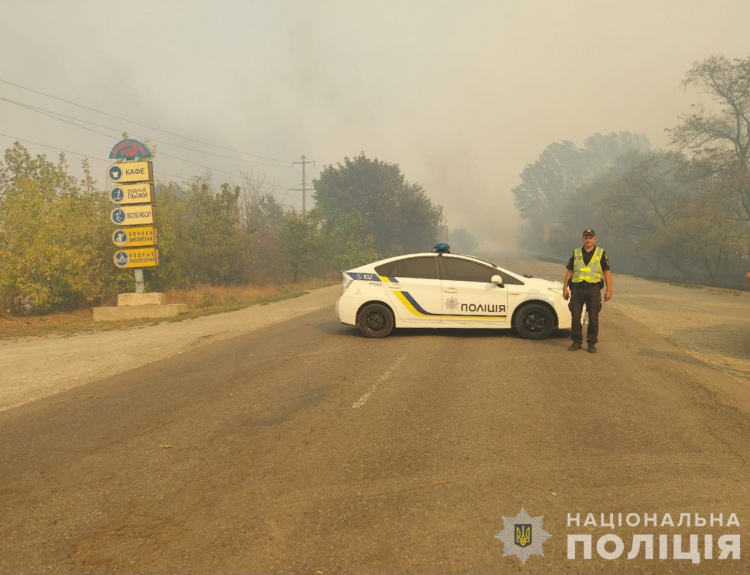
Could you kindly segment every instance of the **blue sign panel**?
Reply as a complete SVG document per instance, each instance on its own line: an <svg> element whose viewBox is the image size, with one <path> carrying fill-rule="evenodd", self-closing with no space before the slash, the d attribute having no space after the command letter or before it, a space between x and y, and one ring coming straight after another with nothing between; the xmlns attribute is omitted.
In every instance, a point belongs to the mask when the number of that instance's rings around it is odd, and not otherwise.
<svg viewBox="0 0 750 575"><path fill-rule="evenodd" d="M121 208L117 208L112 211L111 216L112 221L116 224L121 224L125 221L126 217L125 211Z"/></svg>
<svg viewBox="0 0 750 575"><path fill-rule="evenodd" d="M109 176L112 181L118 181L122 176L122 170L119 166L115 165L110 167L109 172Z"/></svg>
<svg viewBox="0 0 750 575"><path fill-rule="evenodd" d="M123 188L115 187L110 192L110 196L112 201L116 203L120 203L123 199L124 197L124 193L122 189Z"/></svg>
<svg viewBox="0 0 750 575"><path fill-rule="evenodd" d="M127 252L123 251L116 251L114 258L115 264L119 267L126 267L129 261L129 256Z"/></svg>
<svg viewBox="0 0 750 575"><path fill-rule="evenodd" d="M116 230L113 235L113 242L117 245L124 245L128 241L128 236L125 230Z"/></svg>

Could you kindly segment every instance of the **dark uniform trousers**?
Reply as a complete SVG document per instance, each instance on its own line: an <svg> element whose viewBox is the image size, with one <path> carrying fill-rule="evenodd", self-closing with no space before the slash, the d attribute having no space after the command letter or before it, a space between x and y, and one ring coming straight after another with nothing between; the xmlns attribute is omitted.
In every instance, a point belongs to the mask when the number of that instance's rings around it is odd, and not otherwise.
<svg viewBox="0 0 750 575"><path fill-rule="evenodd" d="M602 308L601 287L599 283L594 284L585 282L571 283L570 290L571 294L568 306L571 312L572 320L572 328L571 339L575 342L583 343L581 320L584 304L588 312L588 319L587 342L592 343L597 343L598 339L599 319L599 312Z"/></svg>

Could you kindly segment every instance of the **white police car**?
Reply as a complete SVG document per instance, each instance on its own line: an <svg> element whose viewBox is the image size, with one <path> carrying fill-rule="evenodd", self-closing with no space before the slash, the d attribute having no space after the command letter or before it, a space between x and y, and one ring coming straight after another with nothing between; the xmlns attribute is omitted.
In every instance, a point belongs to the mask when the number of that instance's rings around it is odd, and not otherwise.
<svg viewBox="0 0 750 575"><path fill-rule="evenodd" d="M450 254L448 244L438 243L432 253L412 254L385 259L344 272L342 294L336 304L336 314L341 323L358 326L365 336L375 338L387 337L394 328L481 328L504 329L515 328L519 335L528 339L545 339L557 328L569 329L571 325L570 313L563 297L561 283L516 274L491 263L469 255Z"/></svg>

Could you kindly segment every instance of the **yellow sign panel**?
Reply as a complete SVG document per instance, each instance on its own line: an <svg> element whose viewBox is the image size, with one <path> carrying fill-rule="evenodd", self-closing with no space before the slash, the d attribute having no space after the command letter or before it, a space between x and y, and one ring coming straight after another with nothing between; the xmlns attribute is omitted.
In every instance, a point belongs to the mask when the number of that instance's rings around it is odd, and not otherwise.
<svg viewBox="0 0 750 575"><path fill-rule="evenodd" d="M127 226L134 225L146 225L155 223L155 206L148 204L143 205L115 207L111 213L111 220L114 224Z"/></svg>
<svg viewBox="0 0 750 575"><path fill-rule="evenodd" d="M112 240L115 245L119 247L148 246L152 246L157 245L157 232L155 227L149 226L143 226L141 227L134 227L115 230L112 235Z"/></svg>
<svg viewBox="0 0 750 575"><path fill-rule="evenodd" d="M111 189L109 193L111 201L116 204L121 205L147 203L154 203L154 184L147 182L143 183L117 186Z"/></svg>
<svg viewBox="0 0 750 575"><path fill-rule="evenodd" d="M125 162L111 165L108 170L108 176L109 180L115 183L124 183L145 182L153 180L153 171L151 162L144 161L142 162Z"/></svg>
<svg viewBox="0 0 750 575"><path fill-rule="evenodd" d="M146 248L129 248L118 250L114 255L113 259L114 263L117 267L122 269L129 268L134 268L155 267L159 265L159 258L158 249L154 247Z"/></svg>

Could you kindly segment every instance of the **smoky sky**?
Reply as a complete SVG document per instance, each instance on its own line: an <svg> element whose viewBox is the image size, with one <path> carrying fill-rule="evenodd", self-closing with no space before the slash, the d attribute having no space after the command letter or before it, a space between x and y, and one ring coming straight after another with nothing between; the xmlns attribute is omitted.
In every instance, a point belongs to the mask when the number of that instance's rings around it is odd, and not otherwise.
<svg viewBox="0 0 750 575"><path fill-rule="evenodd" d="M277 197L288 206L301 208L301 168L291 164L303 155L316 163L307 167L308 186L323 167L364 152L368 157L399 164L407 180L421 184L431 199L442 206L449 228L467 227L485 247L514 246L519 222L510 190L519 183L519 175L551 142L569 140L580 146L592 134L625 130L646 135L654 148L670 146L667 133L702 95L679 86L691 64L715 54L747 58L750 5L746 0L508 1L391 1L187 0L129 4L95 1L5 1L0 19L0 149L18 139L33 152L55 157L62 148L75 169L83 155L90 156L95 175L104 187L108 153L122 132L156 144L155 170L159 181L170 181L212 171L215 182L239 183L238 172L253 170L278 183Z"/></svg>

